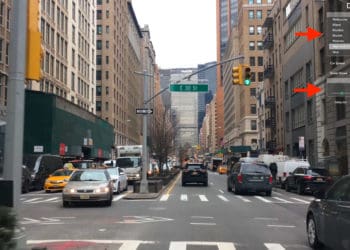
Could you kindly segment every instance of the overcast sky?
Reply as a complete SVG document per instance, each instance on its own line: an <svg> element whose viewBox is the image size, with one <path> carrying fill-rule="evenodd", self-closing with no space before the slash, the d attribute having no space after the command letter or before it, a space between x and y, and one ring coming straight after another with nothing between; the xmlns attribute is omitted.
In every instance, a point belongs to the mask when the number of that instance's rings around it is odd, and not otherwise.
<svg viewBox="0 0 350 250"><path fill-rule="evenodd" d="M199 64L216 61L216 0L132 0L133 7L140 26L149 25L151 38L156 54L156 61L160 68L164 69L168 68L191 67L195 67Z"/></svg>

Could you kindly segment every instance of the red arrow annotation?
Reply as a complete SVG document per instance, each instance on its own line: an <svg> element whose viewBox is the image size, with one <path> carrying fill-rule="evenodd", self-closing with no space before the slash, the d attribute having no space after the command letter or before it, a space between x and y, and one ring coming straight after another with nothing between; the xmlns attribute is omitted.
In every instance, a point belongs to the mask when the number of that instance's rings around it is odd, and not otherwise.
<svg viewBox="0 0 350 250"><path fill-rule="evenodd" d="M307 97L311 97L321 91L322 89L310 83L307 83L307 87L305 88L294 88L294 93L305 93L303 92L307 93Z"/></svg>
<svg viewBox="0 0 350 250"><path fill-rule="evenodd" d="M295 32L295 36L306 36L308 41L311 41L317 38L322 35L322 33L318 31L313 29L310 27L308 27L307 30L307 32Z"/></svg>

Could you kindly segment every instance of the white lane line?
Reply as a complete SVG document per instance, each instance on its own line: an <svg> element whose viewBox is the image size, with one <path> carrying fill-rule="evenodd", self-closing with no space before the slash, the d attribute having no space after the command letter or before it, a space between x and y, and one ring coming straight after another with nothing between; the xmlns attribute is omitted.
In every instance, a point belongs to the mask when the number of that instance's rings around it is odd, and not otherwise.
<svg viewBox="0 0 350 250"><path fill-rule="evenodd" d="M269 227L284 228L295 228L295 226L293 225L266 225Z"/></svg>
<svg viewBox="0 0 350 250"><path fill-rule="evenodd" d="M236 250L234 243L230 242L210 242L200 241L202 242L196 241L187 241L189 242L181 241L172 241L169 246L169 250L185 250L187 249L187 245L196 246L216 246L218 250Z"/></svg>
<svg viewBox="0 0 350 250"><path fill-rule="evenodd" d="M38 223L41 221L39 220L38 220L30 218L24 217L23 219L26 221L22 221L19 223L24 224L34 223Z"/></svg>
<svg viewBox="0 0 350 250"><path fill-rule="evenodd" d="M273 197L271 198L275 199L279 201L282 201L284 203L292 203L292 202L278 197Z"/></svg>
<svg viewBox="0 0 350 250"><path fill-rule="evenodd" d="M165 194L161 197L160 201L167 201L169 197L169 194Z"/></svg>
<svg viewBox="0 0 350 250"><path fill-rule="evenodd" d="M113 201L117 201L121 199L127 195L125 194L121 195L119 195L113 198Z"/></svg>
<svg viewBox="0 0 350 250"><path fill-rule="evenodd" d="M243 197L239 195L234 196L240 199L245 202L252 202L250 200Z"/></svg>
<svg viewBox="0 0 350 250"><path fill-rule="evenodd" d="M307 201L297 198L290 198L292 199L300 202L305 204L309 204L310 202L311 201Z"/></svg>
<svg viewBox="0 0 350 250"><path fill-rule="evenodd" d="M20 198L20 202L21 201L25 200L25 198Z"/></svg>
<svg viewBox="0 0 350 250"><path fill-rule="evenodd" d="M54 202L60 198L58 197L54 197L52 198L51 198L43 200L31 202L32 203L34 204L39 203L50 202Z"/></svg>
<svg viewBox="0 0 350 250"><path fill-rule="evenodd" d="M24 203L27 203L35 201L40 199L42 198L31 198L33 199L25 200Z"/></svg>
<svg viewBox="0 0 350 250"><path fill-rule="evenodd" d="M226 202L230 201L228 199L221 195L218 195L219 198L224 201Z"/></svg>
<svg viewBox="0 0 350 250"><path fill-rule="evenodd" d="M273 191L272 192L272 193L277 195L284 196L285 196L285 195L279 192Z"/></svg>
<svg viewBox="0 0 350 250"><path fill-rule="evenodd" d="M192 222L189 224L194 225L198 225L213 226L217 224L215 223L208 223L202 222L196 223Z"/></svg>
<svg viewBox="0 0 350 250"><path fill-rule="evenodd" d="M206 216L191 216L191 218L202 219L214 219L214 217Z"/></svg>
<svg viewBox="0 0 350 250"><path fill-rule="evenodd" d="M219 188L219 192L223 194L224 194L224 191L220 189Z"/></svg>
<svg viewBox="0 0 350 250"><path fill-rule="evenodd" d="M254 220L272 220L276 221L279 219L277 218L260 217L255 217Z"/></svg>
<svg viewBox="0 0 350 250"><path fill-rule="evenodd" d="M181 194L181 198L180 196L181 201L188 201L188 197L187 194Z"/></svg>
<svg viewBox="0 0 350 250"><path fill-rule="evenodd" d="M205 195L199 195L200 200L203 202L208 202L208 200Z"/></svg>
<svg viewBox="0 0 350 250"><path fill-rule="evenodd" d="M285 250L285 249L281 244L273 243L264 243L264 245L265 245L267 249L272 250Z"/></svg>
<svg viewBox="0 0 350 250"><path fill-rule="evenodd" d="M307 197L306 199L310 200L311 201L312 201L316 198L312 197Z"/></svg>
<svg viewBox="0 0 350 250"><path fill-rule="evenodd" d="M256 198L266 203L271 203L271 201L262 197L258 196L253 196Z"/></svg>

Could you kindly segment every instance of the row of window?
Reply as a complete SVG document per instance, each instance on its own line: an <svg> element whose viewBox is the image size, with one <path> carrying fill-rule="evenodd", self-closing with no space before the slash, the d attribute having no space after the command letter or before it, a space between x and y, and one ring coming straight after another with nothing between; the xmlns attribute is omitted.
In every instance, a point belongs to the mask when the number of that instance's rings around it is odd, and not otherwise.
<svg viewBox="0 0 350 250"><path fill-rule="evenodd" d="M248 4L250 5L255 4L262 4L262 0L248 0ZM266 0L267 5L268 4L272 4L272 0Z"/></svg>
<svg viewBox="0 0 350 250"><path fill-rule="evenodd" d="M61 89L57 86L55 87L53 83L47 80L41 80L40 83L40 91L44 92L49 93L55 94L62 97L66 99L67 97L67 92L65 90Z"/></svg>
<svg viewBox="0 0 350 250"><path fill-rule="evenodd" d="M79 31L78 36L78 43L79 51L87 58L91 57L90 56L90 45L89 41L84 38ZM94 63L94 61L92 58L92 63Z"/></svg>
<svg viewBox="0 0 350 250"><path fill-rule="evenodd" d="M256 44L257 45L255 45L255 41L250 41L249 44L249 50L255 50L255 46L256 48L258 50L262 50L264 49L263 45L263 41L257 41Z"/></svg>
<svg viewBox="0 0 350 250"><path fill-rule="evenodd" d="M252 66L263 66L263 57L259 57L261 56L257 57L250 57L249 60L249 65ZM257 60L257 65L256 63Z"/></svg>
<svg viewBox="0 0 350 250"><path fill-rule="evenodd" d="M0 63L4 63L4 58L5 60L5 64L8 65L9 51L9 43L7 43L3 40L5 39L0 38ZM5 46L5 59L4 56L3 52Z"/></svg>
<svg viewBox="0 0 350 250"><path fill-rule="evenodd" d="M90 23L87 18L83 15L81 11L79 9L79 19L78 23L79 27L79 30L82 31L83 34L89 38L90 36L90 30L91 28Z"/></svg>
<svg viewBox="0 0 350 250"><path fill-rule="evenodd" d="M6 10L5 5L5 4L6 3L2 2L0 4L0 26L3 26L5 22L5 8ZM10 28L10 12L11 10L8 6L7 10L6 21L6 29L9 30Z"/></svg>
<svg viewBox="0 0 350 250"><path fill-rule="evenodd" d="M65 65L57 59L55 60L53 55L52 55L47 51L46 50L44 60L42 60L41 69L45 72L49 74L53 77L56 77L56 79L64 83L65 84L67 84L67 66ZM56 66L56 71L54 76L54 69Z"/></svg>
<svg viewBox="0 0 350 250"><path fill-rule="evenodd" d="M249 35L256 35L254 34L258 35L261 35L262 33L262 26L258 25L258 26L251 25L250 27L249 25Z"/></svg>
<svg viewBox="0 0 350 250"><path fill-rule="evenodd" d="M248 13L248 18L251 19L263 19L263 14L262 10L249 10Z"/></svg>

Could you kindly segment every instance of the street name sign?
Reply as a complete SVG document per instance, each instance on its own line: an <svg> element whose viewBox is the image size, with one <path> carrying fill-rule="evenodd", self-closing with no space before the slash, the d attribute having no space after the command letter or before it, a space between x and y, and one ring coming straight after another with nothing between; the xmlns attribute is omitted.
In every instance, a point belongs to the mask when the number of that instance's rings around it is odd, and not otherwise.
<svg viewBox="0 0 350 250"><path fill-rule="evenodd" d="M153 114L153 109L147 109L141 108L137 108L136 110L136 114Z"/></svg>
<svg viewBox="0 0 350 250"><path fill-rule="evenodd" d="M170 91L173 92L208 92L208 84L183 84L179 83L181 84L171 84L170 87Z"/></svg>

